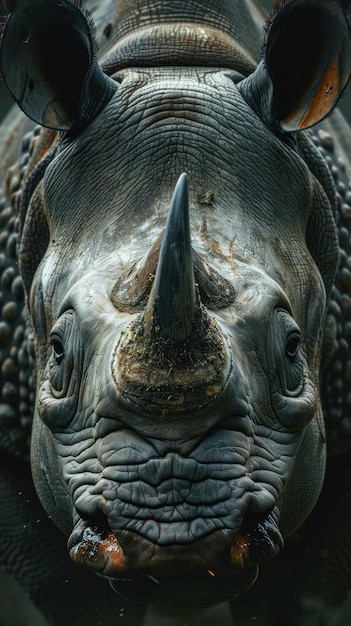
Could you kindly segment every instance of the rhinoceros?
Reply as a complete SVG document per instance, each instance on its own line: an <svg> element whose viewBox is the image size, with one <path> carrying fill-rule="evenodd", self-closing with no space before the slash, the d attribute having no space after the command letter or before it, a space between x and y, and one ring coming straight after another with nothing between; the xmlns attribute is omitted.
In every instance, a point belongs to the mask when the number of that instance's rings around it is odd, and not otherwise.
<svg viewBox="0 0 351 626"><path fill-rule="evenodd" d="M317 623L330 623L351 587L350 537L351 331L351 132L336 106L351 73L350 9L348 0L275 0L269 17L251 0L91 0L82 6L78 0L7 0L1 48L1 74L17 106L4 121L1 138L1 377L0 430L1 436L0 557L7 571L13 574L49 622L56 625L142 624L145 606L169 616L230 603L233 624L302 624L308 608Z"/></svg>

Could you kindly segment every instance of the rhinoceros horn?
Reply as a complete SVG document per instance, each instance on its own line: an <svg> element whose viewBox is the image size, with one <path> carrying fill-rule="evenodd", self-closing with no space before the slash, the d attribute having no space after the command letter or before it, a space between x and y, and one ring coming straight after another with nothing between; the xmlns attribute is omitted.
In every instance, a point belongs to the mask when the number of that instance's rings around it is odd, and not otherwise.
<svg viewBox="0 0 351 626"><path fill-rule="evenodd" d="M187 175L181 174L175 189L161 246L156 274L151 292L144 316L145 322L152 334L157 327L157 333L166 336L176 343L185 342L192 334L194 323L199 307L199 302L195 283L189 219L189 197Z"/></svg>
<svg viewBox="0 0 351 626"><path fill-rule="evenodd" d="M195 281L189 217L189 194L186 174L182 174L175 189L162 241L154 280L144 312L133 322L121 339L114 362L114 376L120 391L136 401L148 405L177 406L179 410L188 409L190 405L199 406L214 398L222 389L228 373L228 353L223 335L214 319L206 311L201 303Z"/></svg>

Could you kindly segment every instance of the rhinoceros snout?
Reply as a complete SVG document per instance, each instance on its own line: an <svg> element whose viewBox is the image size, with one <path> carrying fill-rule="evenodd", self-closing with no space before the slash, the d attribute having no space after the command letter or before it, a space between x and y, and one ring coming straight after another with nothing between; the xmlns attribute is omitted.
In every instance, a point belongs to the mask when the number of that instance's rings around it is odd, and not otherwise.
<svg viewBox="0 0 351 626"><path fill-rule="evenodd" d="M153 441L147 440L130 429L106 435L97 448L98 460L104 466L91 485L83 485L84 475L75 483L75 525L69 541L70 556L74 561L112 579L113 588L132 599L135 590L131 584L128 590L121 590L126 580L135 581L146 580L146 586L154 603L163 602L165 597L156 584L149 590L150 577L168 585L172 576L177 592L168 592L168 601L182 606L181 595L187 596L187 576L197 579L200 586L207 586L210 595L206 602L212 604L241 593L249 587L256 578L258 563L275 555L282 547L282 538L278 528L279 513L270 489L256 481L254 473L250 478L246 465L249 454L246 418L238 416L222 422L219 428L214 428L189 449L184 448L182 455L174 446L165 444L163 453L157 451ZM218 587L220 578L223 584L223 596ZM233 579L229 590L227 584L229 579Z"/></svg>

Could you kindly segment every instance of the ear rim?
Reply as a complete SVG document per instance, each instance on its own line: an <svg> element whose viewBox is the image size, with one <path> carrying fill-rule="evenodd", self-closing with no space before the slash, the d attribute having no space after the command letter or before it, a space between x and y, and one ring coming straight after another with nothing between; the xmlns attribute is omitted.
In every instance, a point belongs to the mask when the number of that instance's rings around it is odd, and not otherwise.
<svg viewBox="0 0 351 626"><path fill-rule="evenodd" d="M116 87L115 83L102 72L96 58L97 46L95 40L92 19L88 13L70 0L17 0L14 10L9 16L4 27L0 51L0 69L4 83L12 98L29 118L42 126L61 131L67 131L86 125L95 117L111 96ZM67 37L60 39L57 35L58 27L62 33L67 30L70 47L67 51ZM46 58L53 59L57 72L51 76L50 68ZM53 33L52 40L59 44L57 48L52 45L50 33ZM39 28L44 22L49 34ZM67 62L70 52L73 59L72 63ZM29 35L26 40L23 35L25 29ZM61 56L66 60L65 64L60 62ZM47 14L51 18L48 26Z"/></svg>
<svg viewBox="0 0 351 626"><path fill-rule="evenodd" d="M284 4L280 2L276 15L269 19L270 23L264 45L264 63L273 88L272 97L272 113L283 132L291 132L304 130L318 123L328 116L337 104L350 78L351 72L351 30L342 3L334 0L285 0ZM291 102L287 113L283 114L282 110L286 104L282 102L285 90L289 88L284 78L274 76L272 54L276 55L274 61L281 63L274 48L278 48L279 54L279 40L286 36L286 32L292 14L295 18L300 11L300 24L303 13L308 11L320 12L319 22L327 18L321 26L325 29L329 19L335 21L329 26L341 34L340 38L334 37L336 45L319 51L321 66L323 59L324 70L316 64L310 67L310 84L306 86L300 85L300 93L295 93L295 103ZM324 40L323 33L318 32L320 40ZM285 44L280 42L280 48L284 48ZM293 69L296 73L297 64Z"/></svg>

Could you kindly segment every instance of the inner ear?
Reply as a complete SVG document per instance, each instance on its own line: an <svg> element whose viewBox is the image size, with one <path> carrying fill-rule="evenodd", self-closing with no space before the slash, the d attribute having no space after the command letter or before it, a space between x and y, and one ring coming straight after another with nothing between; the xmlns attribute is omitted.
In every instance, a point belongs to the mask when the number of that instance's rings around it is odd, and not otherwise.
<svg viewBox="0 0 351 626"><path fill-rule="evenodd" d="M319 121L329 113L335 105L347 83L351 69L351 42L349 25L341 7L341 3L335 0L289 0L280 10L274 19L268 34L266 46L266 65L273 85L275 116L284 130L297 130L306 128Z"/></svg>
<svg viewBox="0 0 351 626"><path fill-rule="evenodd" d="M82 119L82 93L88 81L93 82L95 94L108 92L105 84L108 79L104 77L95 59L95 44L89 22L83 12L68 0L18 0L6 25L1 46L1 69L4 81L12 96L26 114L41 125L60 130L67 130Z"/></svg>
<svg viewBox="0 0 351 626"><path fill-rule="evenodd" d="M36 80L44 80L48 89L52 92L53 96L60 99L60 105L71 119L76 113L76 108L79 101L82 83L89 71L92 58L91 45L88 39L83 20L76 24L68 24L68 15L63 15L61 20L57 21L50 11L46 10L42 16L40 22L31 34L25 26L21 32L21 40L25 45L31 41L34 49L32 60L33 72L31 78L31 84L27 86L33 90L37 89ZM77 13L74 19L77 20Z"/></svg>

